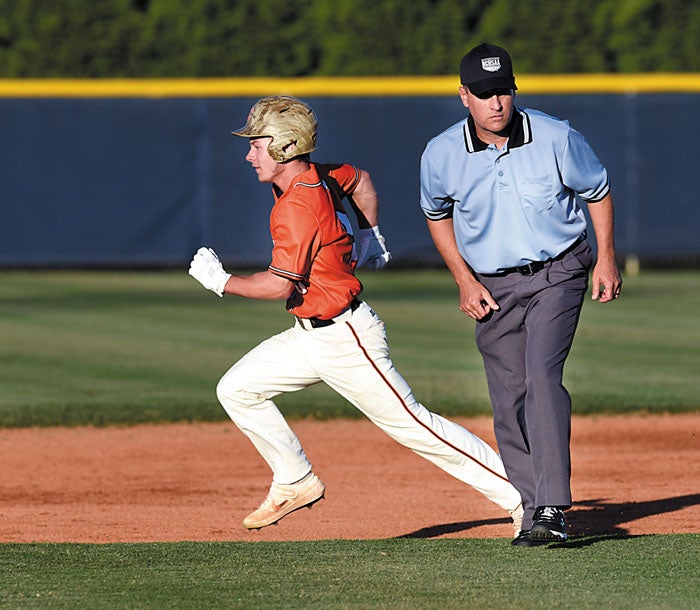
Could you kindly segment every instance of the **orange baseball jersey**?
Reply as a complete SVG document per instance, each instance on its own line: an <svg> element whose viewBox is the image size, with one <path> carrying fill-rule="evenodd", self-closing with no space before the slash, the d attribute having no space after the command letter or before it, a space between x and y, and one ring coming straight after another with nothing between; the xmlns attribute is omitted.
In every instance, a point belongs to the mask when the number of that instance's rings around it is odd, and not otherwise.
<svg viewBox="0 0 700 610"><path fill-rule="evenodd" d="M341 313L362 290L362 285L354 274L354 267L351 262L352 239L341 223L336 213L334 201L327 185L318 173L326 174L333 178L346 194L351 194L359 183L360 171L351 165L321 166L321 171L312 163L310 169L297 175L288 189L280 195L274 188L275 202L270 217L270 229L273 242L272 260L268 268L271 272L306 288L305 294L297 289L287 302L287 311L299 317L329 319Z"/></svg>

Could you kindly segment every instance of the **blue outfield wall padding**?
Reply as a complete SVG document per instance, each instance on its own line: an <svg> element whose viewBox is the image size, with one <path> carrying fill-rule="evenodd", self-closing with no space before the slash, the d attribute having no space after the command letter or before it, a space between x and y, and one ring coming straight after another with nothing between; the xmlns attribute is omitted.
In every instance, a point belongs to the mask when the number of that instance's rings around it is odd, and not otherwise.
<svg viewBox="0 0 700 610"><path fill-rule="evenodd" d="M229 133L242 125L255 98L238 97L176 98L0 98L0 156L1 178L0 267L83 266L186 266L199 244L215 248L228 265L267 265L270 249L268 216L272 201L269 185L259 184L245 157L248 142ZM619 253L660 259L699 258L700 205L689 183L697 163L691 147L700 134L700 93L663 93L638 95L518 95L519 107L534 107L566 119L586 135L611 173L616 211L616 240ZM306 97L319 116L319 145L314 161L354 163L371 173L380 197L380 224L397 262L439 262L419 207L419 159L427 140L464 116L464 109L457 96L395 97Z"/></svg>

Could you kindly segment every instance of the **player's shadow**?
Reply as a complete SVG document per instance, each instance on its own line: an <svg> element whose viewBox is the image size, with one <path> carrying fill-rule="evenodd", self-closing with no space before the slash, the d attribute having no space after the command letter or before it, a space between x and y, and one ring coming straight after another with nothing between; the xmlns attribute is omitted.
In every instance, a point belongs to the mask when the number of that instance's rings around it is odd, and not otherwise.
<svg viewBox="0 0 700 610"><path fill-rule="evenodd" d="M591 544L597 541L609 538L630 537L629 531L624 525L645 517L675 512L684 508L700 504L700 494L692 494L677 497L640 502L608 503L599 499L584 500L576 503L566 514L569 527L570 541L557 546L578 546ZM509 518L490 519L442 524L424 528L399 536L399 538L433 538L448 534L467 531L478 526L506 523L510 523Z"/></svg>

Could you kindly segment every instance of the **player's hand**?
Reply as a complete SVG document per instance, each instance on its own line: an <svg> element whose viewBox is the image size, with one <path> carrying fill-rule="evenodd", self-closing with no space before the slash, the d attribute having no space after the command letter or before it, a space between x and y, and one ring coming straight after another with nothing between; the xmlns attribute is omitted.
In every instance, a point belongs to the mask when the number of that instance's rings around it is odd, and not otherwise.
<svg viewBox="0 0 700 610"><path fill-rule="evenodd" d="M223 268L222 264L214 250L205 247L201 247L194 256L190 264L189 270L189 274L206 288L223 297L225 285L231 276Z"/></svg>
<svg viewBox="0 0 700 610"><path fill-rule="evenodd" d="M371 270L376 271L382 269L392 258L391 253L387 250L385 238L380 233L378 226L367 229L359 229L357 237L357 267L363 266Z"/></svg>
<svg viewBox="0 0 700 610"><path fill-rule="evenodd" d="M474 281L465 286L460 285L460 310L474 320L480 320L488 316L491 312L500 310L500 307L486 287L476 281Z"/></svg>

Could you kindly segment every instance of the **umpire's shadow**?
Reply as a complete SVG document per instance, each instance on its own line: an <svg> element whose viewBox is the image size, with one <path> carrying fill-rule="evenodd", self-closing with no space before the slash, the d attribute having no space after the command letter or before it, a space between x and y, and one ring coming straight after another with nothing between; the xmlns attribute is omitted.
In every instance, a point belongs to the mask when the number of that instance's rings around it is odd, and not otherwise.
<svg viewBox="0 0 700 610"><path fill-rule="evenodd" d="M569 542L557 546L581 546L576 542L576 538L587 538L586 543L613 538L626 537L630 536L629 531L623 525L645 517L669 513L700 504L700 494L691 494L677 497L640 502L608 503L599 499L586 500L577 502L566 513L570 536ZM505 523L510 523L509 518L489 519L442 524L423 528L397 537L400 538L433 538L448 534L467 531L475 527Z"/></svg>

